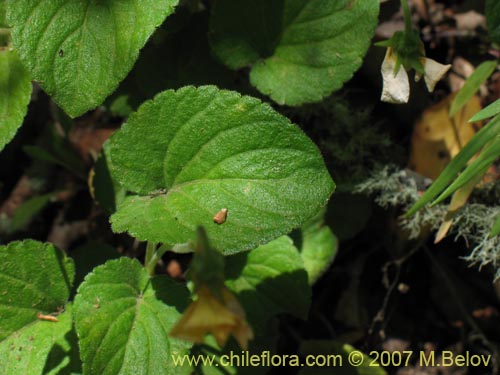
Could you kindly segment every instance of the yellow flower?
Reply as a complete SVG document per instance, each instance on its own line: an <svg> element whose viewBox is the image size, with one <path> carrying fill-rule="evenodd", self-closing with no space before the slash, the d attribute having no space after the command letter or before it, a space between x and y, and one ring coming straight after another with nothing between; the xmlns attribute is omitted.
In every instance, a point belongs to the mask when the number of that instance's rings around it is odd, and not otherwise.
<svg viewBox="0 0 500 375"><path fill-rule="evenodd" d="M384 102L399 104L400 103L407 103L410 95L410 89L408 75L403 65L398 63L398 56L394 51L392 47L388 47L382 66L381 70L383 78L383 91L380 99ZM437 83L446 73L451 67L451 65L444 65L423 56L418 59L423 67L424 73L415 72L415 81L419 81L423 76L429 92L433 91Z"/></svg>
<svg viewBox="0 0 500 375"><path fill-rule="evenodd" d="M226 343L230 335L233 335L242 349L247 349L249 340L253 339L253 332L246 320L245 312L233 294L224 286L219 291L220 297L214 294L208 287L203 285L198 288L198 299L193 302L186 310L181 318L170 331L170 336L198 343L202 343L206 334L211 333L215 338L219 346L223 347Z"/></svg>

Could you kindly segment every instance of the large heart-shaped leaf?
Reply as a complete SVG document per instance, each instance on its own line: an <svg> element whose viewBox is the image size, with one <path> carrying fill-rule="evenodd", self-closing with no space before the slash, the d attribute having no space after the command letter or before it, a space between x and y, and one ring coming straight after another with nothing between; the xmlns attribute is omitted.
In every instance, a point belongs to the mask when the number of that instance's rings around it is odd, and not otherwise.
<svg viewBox="0 0 500 375"><path fill-rule="evenodd" d="M75 352L70 346L76 342L72 329L72 318L70 306L66 305L74 275L74 263L53 246L35 241L27 240L11 243L7 246L0 246L0 374L55 374L62 368L77 370L79 366ZM58 315L54 319L51 314ZM59 315L62 310L67 310Z"/></svg>
<svg viewBox="0 0 500 375"><path fill-rule="evenodd" d="M30 77L22 65L17 55L14 51L4 50L0 50L0 151L14 136L21 125L27 111L27 107L31 97L32 87Z"/></svg>
<svg viewBox="0 0 500 375"><path fill-rule="evenodd" d="M12 29L12 38L14 46L19 52L21 59L33 77L69 115L75 117L101 104L131 69L138 56L140 50L153 32L173 10L179 0L106 0L102 1L88 0L7 0L7 11L8 21Z"/></svg>
<svg viewBox="0 0 500 375"><path fill-rule="evenodd" d="M212 44L215 54L228 66L235 69L252 65L250 76L251 83L279 104L298 105L303 103L319 101L341 87L361 65L377 24L379 5L379 1L327 0L217 0L213 9L211 24L212 32Z"/></svg>
<svg viewBox="0 0 500 375"><path fill-rule="evenodd" d="M150 278L144 269L137 261L126 258L115 259L95 269L80 286L74 303L76 328L80 341L80 349L84 373L88 375L114 375L137 374L152 375L159 374L170 375L179 374L181 369L174 366L171 356L181 356L191 347L190 343L170 338L168 334L172 326L178 319L189 301L189 293L186 287L163 276Z"/></svg>
<svg viewBox="0 0 500 375"><path fill-rule="evenodd" d="M250 249L285 234L315 214L327 201L334 187L317 147L298 127L259 100L211 86L198 88L187 87L177 91L166 91L141 107L106 145L111 171L124 187L135 194L126 198L111 219L113 228L117 232L127 231L138 239L165 243L172 246L194 240L195 228L199 225L204 226L215 248L228 253ZM214 218L223 208L228 210L225 222L214 223Z"/></svg>

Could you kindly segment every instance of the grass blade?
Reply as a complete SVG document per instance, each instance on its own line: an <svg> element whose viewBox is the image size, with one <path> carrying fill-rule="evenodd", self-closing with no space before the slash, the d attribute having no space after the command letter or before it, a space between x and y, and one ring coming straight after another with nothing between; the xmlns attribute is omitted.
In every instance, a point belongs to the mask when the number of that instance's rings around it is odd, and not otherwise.
<svg viewBox="0 0 500 375"><path fill-rule="evenodd" d="M493 141L486 146L476 160L469 165L447 189L431 204L433 205L438 204L463 186L477 175L490 166L500 155L500 134Z"/></svg>
<svg viewBox="0 0 500 375"><path fill-rule="evenodd" d="M485 145L493 138L500 134L500 116L497 116L477 133L464 147L448 165L434 182L414 205L410 209L406 214L407 218L412 215L429 203L439 194L455 179L458 174L471 158Z"/></svg>
<svg viewBox="0 0 500 375"><path fill-rule="evenodd" d="M449 116L452 117L467 103L478 90L482 84L486 81L496 68L498 63L495 59L492 61L487 61L480 64L474 72L466 81L464 85L460 90L456 96L451 106Z"/></svg>
<svg viewBox="0 0 500 375"><path fill-rule="evenodd" d="M479 112L474 115L469 121L470 122L476 122L484 120L495 116L499 114L500 114L500 99L498 99Z"/></svg>

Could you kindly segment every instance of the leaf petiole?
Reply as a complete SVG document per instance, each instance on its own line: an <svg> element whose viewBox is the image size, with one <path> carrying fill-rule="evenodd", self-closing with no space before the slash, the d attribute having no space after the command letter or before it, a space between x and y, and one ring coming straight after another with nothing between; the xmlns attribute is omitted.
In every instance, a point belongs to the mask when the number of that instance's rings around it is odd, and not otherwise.
<svg viewBox="0 0 500 375"><path fill-rule="evenodd" d="M157 244L153 242L149 241L148 240L146 247L146 252L145 257L144 266L148 274L148 275L152 276L154 275L154 271L159 258L155 257L155 255Z"/></svg>

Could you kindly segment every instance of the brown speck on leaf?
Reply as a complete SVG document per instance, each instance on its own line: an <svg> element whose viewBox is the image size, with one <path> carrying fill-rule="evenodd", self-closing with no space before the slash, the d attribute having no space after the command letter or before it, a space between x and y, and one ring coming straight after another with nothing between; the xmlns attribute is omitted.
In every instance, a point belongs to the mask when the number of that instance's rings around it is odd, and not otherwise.
<svg viewBox="0 0 500 375"><path fill-rule="evenodd" d="M222 224L226 221L228 210L227 208L222 208L213 218L214 223L221 225Z"/></svg>
<svg viewBox="0 0 500 375"><path fill-rule="evenodd" d="M37 316L38 319L48 321L55 322L59 322L59 321L55 316L49 315L45 315L41 313L38 313Z"/></svg>

